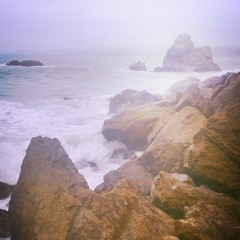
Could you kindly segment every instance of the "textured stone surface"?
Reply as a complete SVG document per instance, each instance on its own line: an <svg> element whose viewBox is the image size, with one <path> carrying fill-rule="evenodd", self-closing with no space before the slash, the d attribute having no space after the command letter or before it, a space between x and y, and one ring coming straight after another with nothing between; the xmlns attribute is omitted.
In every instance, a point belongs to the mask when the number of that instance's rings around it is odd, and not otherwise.
<svg viewBox="0 0 240 240"><path fill-rule="evenodd" d="M155 181L156 185L153 194L153 203L157 206L162 209L170 215L179 220L175 221L176 232L177 236L181 239L191 240L194 239L208 240L213 239L223 240L232 238L227 238L228 233L232 232L239 226L240 220L240 202L232 199L222 194L216 193L204 187L197 187L192 184L187 183L183 181L180 181L175 177L165 172L160 172Z"/></svg>
<svg viewBox="0 0 240 240"><path fill-rule="evenodd" d="M140 165L139 165L137 161L132 161L125 163L120 167L116 170L111 171L104 176L104 182L95 188L95 192L99 193L110 189L120 180L124 178L125 179L132 180L139 188L144 195L150 195L150 191L152 182L153 180L153 176L149 173L147 172L145 168Z"/></svg>
<svg viewBox="0 0 240 240"><path fill-rule="evenodd" d="M9 237L11 234L11 230L9 217L9 213L5 210L0 209L0 239L3 238Z"/></svg>
<svg viewBox="0 0 240 240"><path fill-rule="evenodd" d="M125 180L120 180L112 190L101 194L93 195L83 201L81 206L73 219L66 239L71 240L84 239L93 240L100 239L98 240L109 239L116 240L149 239L156 240L167 235L174 235L174 222L172 218L150 204L141 194L136 186L131 181Z"/></svg>
<svg viewBox="0 0 240 240"><path fill-rule="evenodd" d="M219 66L213 62L213 58L210 47L205 46L200 48L199 47L195 47L193 42L191 41L191 37L187 34L182 34L176 38L174 43L168 51L164 58L163 65L162 69L159 67L154 70L157 71L195 71L199 72L206 71L217 71L221 70Z"/></svg>
<svg viewBox="0 0 240 240"><path fill-rule="evenodd" d="M148 135L151 131L163 113L162 108L156 103L152 103L142 106L129 110L111 118L111 119L105 121L103 127L102 132L105 138L109 141L120 141L124 143L129 149L138 150L142 150L146 148L148 144L148 138L147 140Z"/></svg>
<svg viewBox="0 0 240 240"><path fill-rule="evenodd" d="M240 175L240 122L240 105L238 106L228 107L220 113L213 115L207 122L205 126L194 138L194 144L187 149L184 159L184 165L194 177L198 179L198 181L202 182L210 186L213 190L224 192L240 199L240 181L239 183Z"/></svg>
<svg viewBox="0 0 240 240"><path fill-rule="evenodd" d="M26 240L39 239L49 239L64 240L66 235L70 220L78 208L80 199L91 194L87 184L83 176L78 173L77 170L57 139L43 138L40 136L32 139L22 164L20 176L11 198L9 208L12 230L12 239L22 239Z"/></svg>
<svg viewBox="0 0 240 240"><path fill-rule="evenodd" d="M154 175L157 175L160 170L171 172L181 170L183 162L184 153L187 147L193 143L193 136L200 130L203 125L203 123L206 119L201 112L194 108L190 107L185 107L180 111L174 114L161 129L158 133L157 137L154 140L144 153L139 159L140 164L146 168L150 172Z"/></svg>
<svg viewBox="0 0 240 240"><path fill-rule="evenodd" d="M109 109L109 113L117 114L129 109L152 102L157 101L163 99L159 96L156 96L152 94L151 94L147 91L137 91L129 89L125 89L125 90L121 92L122 93L116 95L112 98L110 100Z"/></svg>

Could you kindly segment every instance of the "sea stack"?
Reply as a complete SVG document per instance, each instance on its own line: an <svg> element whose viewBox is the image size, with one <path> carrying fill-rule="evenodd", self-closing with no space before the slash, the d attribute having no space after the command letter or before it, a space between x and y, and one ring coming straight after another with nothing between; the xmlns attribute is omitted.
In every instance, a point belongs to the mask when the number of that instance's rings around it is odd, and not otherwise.
<svg viewBox="0 0 240 240"><path fill-rule="evenodd" d="M206 46L202 47L196 47L192 41L190 35L186 34L180 34L175 40L173 45L168 49L167 53L164 58L163 65L162 67L157 67L153 70L156 72L174 72L191 71L195 72L216 71L221 71L220 67L215 63L213 62L213 58L212 53L210 47Z"/></svg>

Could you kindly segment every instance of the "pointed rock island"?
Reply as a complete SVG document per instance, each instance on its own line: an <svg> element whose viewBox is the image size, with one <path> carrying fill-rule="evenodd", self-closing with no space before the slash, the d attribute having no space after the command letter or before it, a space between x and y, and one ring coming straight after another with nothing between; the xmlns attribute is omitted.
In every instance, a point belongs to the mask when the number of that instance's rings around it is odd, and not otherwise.
<svg viewBox="0 0 240 240"><path fill-rule="evenodd" d="M213 56L210 47L206 46L202 47L196 47L192 41L190 35L186 34L180 34L175 40L173 45L168 49L167 53L164 58L163 65L162 67L157 67L153 70L156 72L178 72L187 71L191 72L191 71L195 72L216 71L221 71L220 67L215 63L213 61Z"/></svg>

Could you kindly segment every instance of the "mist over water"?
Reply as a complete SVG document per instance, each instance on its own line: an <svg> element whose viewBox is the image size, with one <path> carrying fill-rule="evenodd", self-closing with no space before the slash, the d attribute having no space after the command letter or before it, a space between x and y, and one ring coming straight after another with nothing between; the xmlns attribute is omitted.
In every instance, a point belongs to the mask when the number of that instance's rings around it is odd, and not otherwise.
<svg viewBox="0 0 240 240"><path fill-rule="evenodd" d="M158 73L152 72L153 68L161 64L163 58L154 56L142 56L141 60L145 61L149 71L145 72L138 72L129 70L128 66L134 62L140 60L138 56L76 56L62 56L58 55L52 56L18 56L18 60L33 58L42 62L47 66L41 67L13 67L4 65L10 58L14 60L16 56L1 55L0 78L0 180L13 184L17 181L20 171L20 167L31 138L40 135L59 139L66 151L77 167L81 166L81 161L89 161L94 162L98 165L97 169L86 167L78 170L85 176L91 189L101 183L103 175L113 169L117 169L123 162L109 159L113 150L124 145L117 142L107 142L102 135L101 130L104 120L111 117L108 113L109 98L127 88L138 90L147 90L151 93L158 94L163 94L173 82L190 77L196 77L202 80L213 75L220 75L227 71L236 71L240 63L240 58L236 57L231 59L222 57L215 60L224 70L216 73L209 72L203 73Z"/></svg>

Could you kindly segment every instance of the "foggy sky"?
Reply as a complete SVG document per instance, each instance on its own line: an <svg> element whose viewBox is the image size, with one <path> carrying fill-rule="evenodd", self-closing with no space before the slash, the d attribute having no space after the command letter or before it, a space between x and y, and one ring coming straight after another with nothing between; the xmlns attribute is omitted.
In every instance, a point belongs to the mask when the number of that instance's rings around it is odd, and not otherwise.
<svg viewBox="0 0 240 240"><path fill-rule="evenodd" d="M179 34L184 33L189 33L196 46L208 45L212 47L227 46L240 47L240 16L239 12L240 6L239 0L121 0L0 0L0 52L42 51L61 50L102 49L125 49L156 48L161 49L168 48Z"/></svg>

